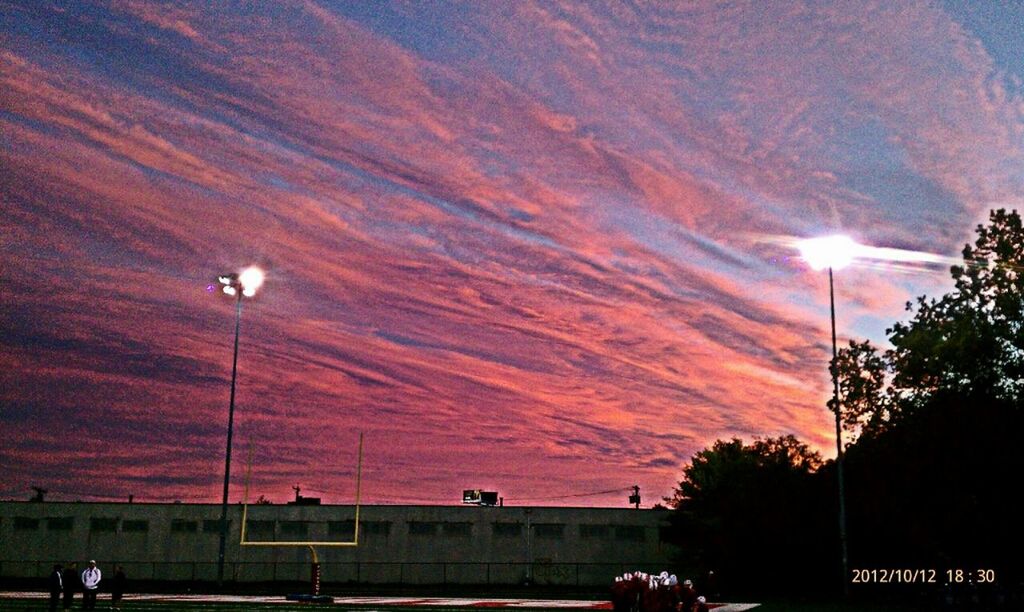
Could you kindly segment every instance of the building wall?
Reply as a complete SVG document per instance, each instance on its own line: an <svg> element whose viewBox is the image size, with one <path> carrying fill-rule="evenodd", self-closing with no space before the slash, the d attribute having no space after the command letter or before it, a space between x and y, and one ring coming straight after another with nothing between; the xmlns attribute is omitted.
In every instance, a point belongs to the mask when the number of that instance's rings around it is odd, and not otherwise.
<svg viewBox="0 0 1024 612"><path fill-rule="evenodd" d="M606 585L614 575L630 570L660 571L667 568L671 551L660 539L668 511L596 508L437 506L361 506L359 547L316 547L325 582L438 584L515 584L529 576L536 583L578 585ZM216 580L219 504L150 504L33 502L0 502L0 576L7 578L45 576L52 563L96 559L102 569L121 563L132 578L147 580ZM248 506L247 539L251 541L351 541L354 506L266 506ZM230 506L225 578L241 581L304 580L309 576L310 553L307 547L252 547L239 545L242 507Z"/></svg>

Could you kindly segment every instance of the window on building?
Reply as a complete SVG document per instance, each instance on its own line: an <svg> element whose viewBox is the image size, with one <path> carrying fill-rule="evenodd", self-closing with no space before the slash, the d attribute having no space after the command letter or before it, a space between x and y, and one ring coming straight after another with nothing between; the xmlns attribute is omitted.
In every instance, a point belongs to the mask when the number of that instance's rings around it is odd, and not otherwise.
<svg viewBox="0 0 1024 612"><path fill-rule="evenodd" d="M95 532L116 532L119 521L119 518L96 517L90 518L90 531Z"/></svg>
<svg viewBox="0 0 1024 612"><path fill-rule="evenodd" d="M333 521L328 523L328 534L332 540L345 541L352 541L355 537L355 524L354 520L348 520L344 521ZM390 532L390 522L382 521L361 521L359 525L361 538L366 535L382 536L387 537Z"/></svg>
<svg viewBox="0 0 1024 612"><path fill-rule="evenodd" d="M455 537L470 537L472 534L472 523L468 522L446 522L442 524L442 532L444 536Z"/></svg>
<svg viewBox="0 0 1024 612"><path fill-rule="evenodd" d="M437 522L413 521L409 521L409 534L418 536L435 535L437 532Z"/></svg>
<svg viewBox="0 0 1024 612"><path fill-rule="evenodd" d="M20 517L14 517L13 526L14 530L38 530L40 521L36 518Z"/></svg>
<svg viewBox="0 0 1024 612"><path fill-rule="evenodd" d="M581 538L590 539L606 539L610 537L610 527L606 525L581 524L579 525L580 535Z"/></svg>
<svg viewBox="0 0 1024 612"><path fill-rule="evenodd" d="M563 539L565 524L550 524L540 523L533 525L534 533L538 539Z"/></svg>
<svg viewBox="0 0 1024 612"><path fill-rule="evenodd" d="M297 537L298 538L303 538L308 537L309 527L309 523L305 521L280 521L280 532L282 536L286 536L289 538Z"/></svg>
<svg viewBox="0 0 1024 612"><path fill-rule="evenodd" d="M390 532L391 523L386 521L360 521L360 533L384 536L388 536Z"/></svg>
<svg viewBox="0 0 1024 612"><path fill-rule="evenodd" d="M328 523L328 536L333 539L349 541L353 540L355 536L355 524L353 519L346 521L332 521ZM360 528L365 531L365 523L361 522Z"/></svg>
<svg viewBox="0 0 1024 612"><path fill-rule="evenodd" d="M148 532L149 528L149 520L134 520L124 519L121 524L122 532L127 533L141 533Z"/></svg>
<svg viewBox="0 0 1024 612"><path fill-rule="evenodd" d="M170 531L173 533L196 533L198 530L198 521L194 520L178 519L172 519L170 527Z"/></svg>
<svg viewBox="0 0 1024 612"><path fill-rule="evenodd" d="M207 519L202 521L202 529L204 533L220 534L222 529L222 523L220 519ZM230 520L226 520L226 524L230 527Z"/></svg>
<svg viewBox="0 0 1024 612"><path fill-rule="evenodd" d="M496 537L518 537L522 535L523 523L499 522L493 523L493 532Z"/></svg>
<svg viewBox="0 0 1024 612"><path fill-rule="evenodd" d="M645 542L645 529L641 526L615 526L615 539L618 540L636 542Z"/></svg>
<svg viewBox="0 0 1024 612"><path fill-rule="evenodd" d="M246 528L248 536L253 536L257 539L273 539L275 532L275 521L271 520L256 520L252 521L247 521Z"/></svg>
<svg viewBox="0 0 1024 612"><path fill-rule="evenodd" d="M659 542L666 543L670 543L674 542L676 536L674 531L671 527L665 526L659 526Z"/></svg>
<svg viewBox="0 0 1024 612"><path fill-rule="evenodd" d="M70 531L73 529L74 517L48 517L46 520L48 531Z"/></svg>

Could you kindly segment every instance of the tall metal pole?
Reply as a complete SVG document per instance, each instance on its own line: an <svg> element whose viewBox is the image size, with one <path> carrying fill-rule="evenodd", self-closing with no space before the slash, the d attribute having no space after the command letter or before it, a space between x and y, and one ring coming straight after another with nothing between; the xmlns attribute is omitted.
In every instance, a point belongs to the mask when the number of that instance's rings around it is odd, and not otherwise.
<svg viewBox="0 0 1024 612"><path fill-rule="evenodd" d="M240 322L242 307L242 294L241 287L237 287L236 320L234 340L234 346L230 395L225 468L220 525L217 579L218 587L223 586L227 529L227 513L233 426L233 417L235 402L235 389L236 385Z"/></svg>
<svg viewBox="0 0 1024 612"><path fill-rule="evenodd" d="M524 512L526 517L526 533L527 555L526 581L528 585L532 586L533 576L532 570L533 562L532 544L531 521L532 508L526 508Z"/></svg>
<svg viewBox="0 0 1024 612"><path fill-rule="evenodd" d="M829 277L832 343L833 358L831 370L834 391L833 400L833 407L836 417L837 471L839 507L839 531L841 551L843 594L849 596L848 567L848 559L846 526L844 471L844 456L841 435L841 413L839 401L839 387L837 366L837 348L836 325L833 273L832 267L829 266Z"/></svg>

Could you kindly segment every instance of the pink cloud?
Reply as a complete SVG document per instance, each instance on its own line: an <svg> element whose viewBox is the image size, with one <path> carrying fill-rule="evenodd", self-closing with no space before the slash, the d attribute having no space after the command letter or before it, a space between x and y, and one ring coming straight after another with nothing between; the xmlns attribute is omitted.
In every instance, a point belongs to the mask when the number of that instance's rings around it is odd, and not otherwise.
<svg viewBox="0 0 1024 612"><path fill-rule="evenodd" d="M18 408L4 423L19 432L0 489L17 491L42 478L58 491L105 473L103 495L142 489L163 497L216 499L222 460L233 312L229 301L204 289L215 275L253 261L268 268L267 288L244 309L238 395L239 440L258 440L254 480L261 492L282 500L296 481L338 502L349 498L355 432L367 433L367 500L453 502L463 487L494 486L511 500L641 485L648 500L669 494L687 458L719 437L796 434L827 454L830 444L824 285L749 238L762 233L802 234L840 222L905 246L954 246L987 198L1017 193L1001 159L1012 159L1019 95L996 84L993 62L940 12L928 7L858 7L857 12L779 7L770 10L529 4L483 7L452 27L477 53L427 49L311 2L232 15L211 7L175 7L129 2L70 16L27 10L23 33L7 32L0 61L5 205L0 215L10 299L0 346L5 402ZM898 318L904 299L941 282L859 271L846 274L839 288L844 331L865 316ZM908 208L888 198L887 184L851 179L850 166L863 145L895 156L872 162L943 195L933 207ZM39 46L25 32L64 19L91 36ZM108 60L140 49L164 61L160 66ZM624 503L620 494L557 503ZM333 467L319 480L318 456L321 448ZM58 428L71 416L75 446ZM105 56L88 45L113 40ZM951 220L922 230L922 218Z"/></svg>

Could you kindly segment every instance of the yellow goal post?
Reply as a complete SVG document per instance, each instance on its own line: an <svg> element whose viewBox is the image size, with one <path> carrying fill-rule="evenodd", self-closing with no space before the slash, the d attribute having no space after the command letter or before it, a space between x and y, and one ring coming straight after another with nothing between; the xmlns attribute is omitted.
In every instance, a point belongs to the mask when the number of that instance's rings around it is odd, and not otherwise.
<svg viewBox="0 0 1024 612"><path fill-rule="evenodd" d="M361 472L363 449L363 436L361 432L359 438L356 478L356 495L353 540L349 541L253 541L247 540L247 522L249 487L251 477L253 448L250 442L247 472L245 482L240 541L240 546L268 546L291 547L309 547L316 561L314 546L331 547L357 547L359 543L360 510L361 494Z"/></svg>

